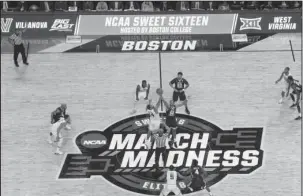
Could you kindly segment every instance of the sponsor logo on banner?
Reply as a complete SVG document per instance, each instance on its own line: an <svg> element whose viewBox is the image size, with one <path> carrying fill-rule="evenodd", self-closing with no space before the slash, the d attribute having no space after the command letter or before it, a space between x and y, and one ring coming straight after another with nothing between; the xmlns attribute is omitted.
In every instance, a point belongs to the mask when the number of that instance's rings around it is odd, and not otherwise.
<svg viewBox="0 0 303 196"><path fill-rule="evenodd" d="M46 22L39 22L35 21L33 22L29 21L31 22L16 22L15 25L16 29L47 29L48 27L48 23Z"/></svg>
<svg viewBox="0 0 303 196"><path fill-rule="evenodd" d="M246 34L232 34L232 41L235 42L248 42L248 39Z"/></svg>
<svg viewBox="0 0 303 196"><path fill-rule="evenodd" d="M260 21L261 23L262 17L258 17L260 18L240 18L240 20L242 23L241 28L240 26L240 31L245 30L251 30L249 29L257 30L261 30Z"/></svg>
<svg viewBox="0 0 303 196"><path fill-rule="evenodd" d="M66 43L71 44L77 44L82 43L82 39L81 36L69 35L67 35L66 38Z"/></svg>
<svg viewBox="0 0 303 196"><path fill-rule="evenodd" d="M188 51L188 50L192 51L196 49L197 40L188 40L182 41L184 40L166 41L160 41L156 40L158 41L125 41L123 42L122 51L159 51L157 50L164 51Z"/></svg>
<svg viewBox="0 0 303 196"><path fill-rule="evenodd" d="M11 25L13 21L13 18L1 18L1 32L8 33L10 32Z"/></svg>
<svg viewBox="0 0 303 196"><path fill-rule="evenodd" d="M64 31L68 32L73 31L73 28L74 24L70 24L70 21L72 20L68 19L55 19L55 20L51 27L49 31Z"/></svg>
<svg viewBox="0 0 303 196"><path fill-rule="evenodd" d="M165 170L156 170L154 166L155 162L155 154L156 144L149 149L146 148L145 142L148 131L149 119L143 114L126 118L113 124L104 130L87 130L76 137L75 142L81 153L77 153L67 154L58 177L60 179L85 179L94 176L103 176L104 179L125 190L147 195L159 195L166 183L162 179ZM178 131L176 137L177 148L171 148L168 141L166 143L166 159L160 159L159 166L165 169L169 168L169 166L174 165L177 171L182 177L178 178L176 184L183 194L189 193L187 185L193 183L189 170L194 160L197 160L199 166L203 166L207 173L207 185L210 187L224 179L228 174L250 174L262 166L263 155L263 151L260 149L263 129L259 127L235 128L232 130L223 130L214 124L197 117L181 114L176 114L177 119ZM166 113L161 113L161 120L164 121L166 117ZM202 183L200 187L192 192L201 191Z"/></svg>
<svg viewBox="0 0 303 196"><path fill-rule="evenodd" d="M293 16L278 16L273 18L273 23L269 23L268 26L268 30L296 30L297 28L297 23L293 22L292 21Z"/></svg>

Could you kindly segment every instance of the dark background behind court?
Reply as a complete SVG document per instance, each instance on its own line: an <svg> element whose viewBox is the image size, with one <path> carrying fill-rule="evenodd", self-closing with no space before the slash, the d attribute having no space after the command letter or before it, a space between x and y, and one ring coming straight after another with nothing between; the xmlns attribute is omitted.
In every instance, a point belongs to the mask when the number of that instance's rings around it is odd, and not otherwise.
<svg viewBox="0 0 303 196"><path fill-rule="evenodd" d="M40 1L1 1L1 11L6 12L53 12L92 11L139 11L150 12L173 11L179 11L202 10L200 11L207 10L211 11L214 10L228 11L237 10L271 10L286 9L290 10L292 9L296 10L302 8L302 1L122 1L111 2L107 1Z"/></svg>

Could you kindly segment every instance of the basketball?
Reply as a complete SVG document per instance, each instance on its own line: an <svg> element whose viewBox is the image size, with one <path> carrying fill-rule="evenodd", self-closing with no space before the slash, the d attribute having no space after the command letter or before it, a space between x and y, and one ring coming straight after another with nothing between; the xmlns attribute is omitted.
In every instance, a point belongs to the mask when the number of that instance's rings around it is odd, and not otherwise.
<svg viewBox="0 0 303 196"><path fill-rule="evenodd" d="M156 91L156 92L158 95L162 95L163 93L163 89L162 88L158 88Z"/></svg>

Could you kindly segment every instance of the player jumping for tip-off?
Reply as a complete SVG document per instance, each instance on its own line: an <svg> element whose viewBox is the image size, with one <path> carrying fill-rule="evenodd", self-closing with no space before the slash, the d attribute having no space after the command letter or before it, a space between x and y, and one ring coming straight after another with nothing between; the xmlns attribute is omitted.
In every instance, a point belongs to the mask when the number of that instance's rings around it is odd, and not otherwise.
<svg viewBox="0 0 303 196"><path fill-rule="evenodd" d="M157 131L161 128L165 130L169 130L169 127L164 124L161 120L158 110L161 100L160 98L155 106L152 104L152 100L150 98L149 102L146 107L146 111L149 119L149 123L147 137L145 143L146 147L149 149L153 146L154 138L150 136L157 133Z"/></svg>
<svg viewBox="0 0 303 196"><path fill-rule="evenodd" d="M177 123L176 114L176 110L177 108L182 106L187 103L187 100L184 100L184 102L180 104L177 104L172 100L171 99L169 103L164 99L162 94L161 93L160 98L163 102L166 108L166 125L170 128L172 135L171 147L177 148L176 139L176 134L178 126Z"/></svg>
<svg viewBox="0 0 303 196"><path fill-rule="evenodd" d="M137 85L136 89L136 93L135 98L134 107L131 113L136 113L136 107L137 103L141 100L146 101L149 99L150 83L149 85L146 80L142 80L142 83Z"/></svg>
<svg viewBox="0 0 303 196"><path fill-rule="evenodd" d="M275 84L279 83L283 78L284 84L281 94L281 99L279 100L279 104L283 103L284 99L285 96L288 89L289 84L288 79L289 76L291 76L290 69L289 67L286 67L281 74L280 77L275 83Z"/></svg>

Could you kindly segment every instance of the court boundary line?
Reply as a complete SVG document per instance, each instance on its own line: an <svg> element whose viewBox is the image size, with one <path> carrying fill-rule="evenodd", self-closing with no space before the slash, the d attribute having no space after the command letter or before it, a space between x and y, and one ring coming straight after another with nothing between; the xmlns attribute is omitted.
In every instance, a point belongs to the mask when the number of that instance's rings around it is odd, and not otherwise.
<svg viewBox="0 0 303 196"><path fill-rule="evenodd" d="M288 49L283 50L250 50L244 51L226 50L221 52L219 51L186 51L178 52L164 51L160 51L162 53L217 53L239 53L244 52L242 53L251 52L287 52L291 51ZM55 52L43 53L36 52L30 54L40 54L38 55L45 54L95 54L95 52ZM124 54L132 53L139 54L144 53L155 54L159 52L159 51L151 52L153 51L149 51L145 52L100 52L100 54L121 54L126 53ZM3 54L7 55L11 55L14 53L1 53L1 55ZM295 52L302 52L302 50L292 50Z"/></svg>

